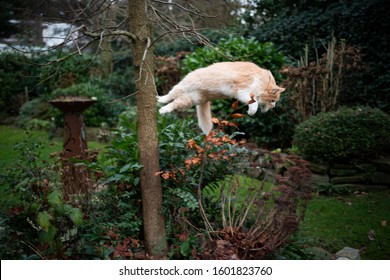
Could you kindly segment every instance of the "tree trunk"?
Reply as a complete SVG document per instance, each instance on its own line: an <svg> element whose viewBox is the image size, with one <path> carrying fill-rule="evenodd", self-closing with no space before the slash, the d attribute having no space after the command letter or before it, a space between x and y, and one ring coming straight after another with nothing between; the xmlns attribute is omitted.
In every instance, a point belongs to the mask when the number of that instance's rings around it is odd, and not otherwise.
<svg viewBox="0 0 390 280"><path fill-rule="evenodd" d="M157 110L156 105L156 90L154 80L154 58L152 50L148 49L152 34L152 29L148 22L146 11L146 0L128 0L130 30L136 37L132 43L132 49L134 61L134 72L136 84L137 97L138 134L139 156L139 161L142 166L140 182L141 182L141 188L143 211L144 233L145 244L147 253L155 258L163 258L166 254L167 247L166 243L164 219L162 212L162 191L160 177L155 173L160 170L158 144L156 114Z"/></svg>

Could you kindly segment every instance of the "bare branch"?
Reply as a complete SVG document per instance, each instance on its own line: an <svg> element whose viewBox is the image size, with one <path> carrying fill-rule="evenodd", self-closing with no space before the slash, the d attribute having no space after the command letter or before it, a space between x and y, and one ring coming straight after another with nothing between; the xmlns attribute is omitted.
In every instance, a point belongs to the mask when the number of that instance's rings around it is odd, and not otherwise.
<svg viewBox="0 0 390 280"><path fill-rule="evenodd" d="M150 0L147 2L153 2L165 5L168 5L177 7L183 11L187 12L187 13L195 15L200 17L207 18L216 18L216 16L208 15L199 11L198 9L189 3L187 3L190 7L191 8L186 8L183 6L177 3L171 2L162 1L158 0Z"/></svg>
<svg viewBox="0 0 390 280"><path fill-rule="evenodd" d="M86 35L92 38L97 39L99 38L100 39L107 37L114 36L124 36L131 39L132 41L137 40L137 36L132 33L127 31L121 30L106 30L108 29L103 30L100 32L94 32L88 31L87 32L86 27L85 30L82 32Z"/></svg>

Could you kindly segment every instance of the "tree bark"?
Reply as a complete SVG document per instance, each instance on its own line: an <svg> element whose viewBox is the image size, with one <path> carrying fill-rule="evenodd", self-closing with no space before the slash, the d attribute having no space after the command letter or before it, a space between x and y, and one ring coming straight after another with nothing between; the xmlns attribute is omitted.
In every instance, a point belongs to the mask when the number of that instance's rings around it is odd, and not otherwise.
<svg viewBox="0 0 390 280"><path fill-rule="evenodd" d="M146 0L129 0L128 4L129 12L129 20L130 30L135 36L132 43L132 49L134 61L134 72L136 84L138 127L139 162L143 166L140 179L143 209L144 237L146 249L147 253L154 258L162 258L166 256L167 246L165 232L164 217L162 213L162 191L160 178L156 173L160 170L159 161L157 126L156 114L157 110L156 105L156 90L154 80L154 57L151 49L149 49L152 34L152 30L147 18L146 4Z"/></svg>

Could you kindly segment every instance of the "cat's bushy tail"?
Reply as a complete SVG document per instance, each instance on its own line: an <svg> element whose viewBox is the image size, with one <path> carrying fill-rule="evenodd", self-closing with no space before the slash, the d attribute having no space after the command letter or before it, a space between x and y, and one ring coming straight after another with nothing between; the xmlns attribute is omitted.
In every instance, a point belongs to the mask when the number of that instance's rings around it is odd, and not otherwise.
<svg viewBox="0 0 390 280"><path fill-rule="evenodd" d="M205 135L208 135L212 129L213 127L213 125L211 113L211 103L209 102L207 102L196 106L197 111L198 123L199 126Z"/></svg>

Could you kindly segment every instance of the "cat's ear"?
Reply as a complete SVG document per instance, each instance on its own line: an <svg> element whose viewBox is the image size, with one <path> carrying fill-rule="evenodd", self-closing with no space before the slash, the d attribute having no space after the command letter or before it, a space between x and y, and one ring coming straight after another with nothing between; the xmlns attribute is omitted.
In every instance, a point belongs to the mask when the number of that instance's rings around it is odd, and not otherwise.
<svg viewBox="0 0 390 280"><path fill-rule="evenodd" d="M285 88L284 88L277 86L273 88L274 93L275 92L278 92L279 94L285 91Z"/></svg>

